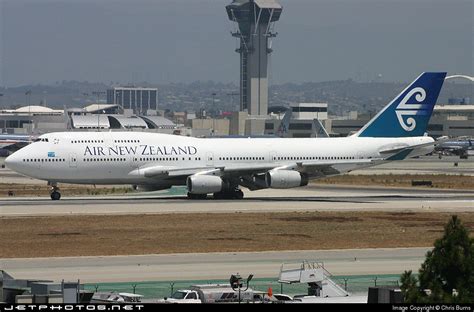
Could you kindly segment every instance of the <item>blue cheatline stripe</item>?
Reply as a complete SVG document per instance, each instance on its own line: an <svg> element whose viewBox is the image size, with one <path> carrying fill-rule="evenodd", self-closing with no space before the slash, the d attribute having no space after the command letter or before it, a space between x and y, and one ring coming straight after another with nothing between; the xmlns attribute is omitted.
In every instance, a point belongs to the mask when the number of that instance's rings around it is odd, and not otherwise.
<svg viewBox="0 0 474 312"><path fill-rule="evenodd" d="M406 149L399 152L394 155L393 155L386 159L388 160L402 160L406 158L413 150L413 149L409 148L411 149Z"/></svg>

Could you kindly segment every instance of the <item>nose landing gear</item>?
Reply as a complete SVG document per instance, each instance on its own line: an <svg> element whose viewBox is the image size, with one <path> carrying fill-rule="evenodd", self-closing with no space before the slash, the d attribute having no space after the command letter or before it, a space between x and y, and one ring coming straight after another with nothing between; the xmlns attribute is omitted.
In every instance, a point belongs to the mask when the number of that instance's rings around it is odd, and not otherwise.
<svg viewBox="0 0 474 312"><path fill-rule="evenodd" d="M50 191L49 191L51 199L54 200L59 200L61 197L61 195L59 191L59 188L56 183L48 183L49 186L50 184Z"/></svg>

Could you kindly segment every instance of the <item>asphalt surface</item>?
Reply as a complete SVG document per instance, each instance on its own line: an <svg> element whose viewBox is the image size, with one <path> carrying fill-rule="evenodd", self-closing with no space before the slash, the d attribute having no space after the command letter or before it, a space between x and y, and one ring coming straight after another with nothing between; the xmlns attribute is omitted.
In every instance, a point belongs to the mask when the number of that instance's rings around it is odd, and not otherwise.
<svg viewBox="0 0 474 312"><path fill-rule="evenodd" d="M58 201L52 201L48 198L0 198L0 217L33 216L109 214L156 214L179 213L208 213L263 212L314 211L425 211L468 212L474 210L474 191L439 190L425 189L324 186L307 186L309 187L286 190L263 190L255 192L245 191L245 200L189 200L183 195L151 194L146 193L132 195L110 196L66 197Z"/></svg>
<svg viewBox="0 0 474 312"><path fill-rule="evenodd" d="M59 280L79 280L83 283L107 282L142 281L162 281L226 279L233 273L238 272L243 275L252 274L260 278L277 278L283 263L299 263L304 260L323 262L325 268L334 275L358 275L399 274L406 270L417 271L424 260L425 255L429 248L398 248L396 249L362 249L311 251L249 252L233 253L212 253L178 254L99 257L46 258L24 259L0 259L1 268L16 278Z"/></svg>
<svg viewBox="0 0 474 312"><path fill-rule="evenodd" d="M54 216L59 215L128 214L207 213L314 211L415 211L472 212L474 208L474 191L376 187L323 186L312 185L304 188L285 190L265 190L254 192L245 191L245 200L237 201L213 200L189 200L182 196L164 192L114 196L67 197L55 202L46 197L16 198L0 198L0 217ZM58 280L80 280L85 283L135 281L157 281L227 279L231 273L239 272L244 275L252 273L259 277L277 277L282 263L306 260L323 261L327 270L336 275L399 274L405 270L418 270L428 248L405 248L401 249L378 249L234 253L186 254L103 257L12 259L0 259L0 268L18 278ZM401 162L397 162L354 172L354 174L419 173L433 173L474 175L474 161L461 161L456 157L442 158L432 157ZM0 183L46 183L20 176L5 169L0 169Z"/></svg>

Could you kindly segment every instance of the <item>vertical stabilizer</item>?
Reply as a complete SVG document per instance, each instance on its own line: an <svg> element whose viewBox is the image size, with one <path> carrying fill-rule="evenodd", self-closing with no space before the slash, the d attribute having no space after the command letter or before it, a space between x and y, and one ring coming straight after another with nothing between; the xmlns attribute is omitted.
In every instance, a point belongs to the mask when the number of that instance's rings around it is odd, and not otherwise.
<svg viewBox="0 0 474 312"><path fill-rule="evenodd" d="M421 75L386 106L359 131L353 136L366 137L408 137L423 136L427 130L427 126L445 78L446 72L426 72Z"/></svg>

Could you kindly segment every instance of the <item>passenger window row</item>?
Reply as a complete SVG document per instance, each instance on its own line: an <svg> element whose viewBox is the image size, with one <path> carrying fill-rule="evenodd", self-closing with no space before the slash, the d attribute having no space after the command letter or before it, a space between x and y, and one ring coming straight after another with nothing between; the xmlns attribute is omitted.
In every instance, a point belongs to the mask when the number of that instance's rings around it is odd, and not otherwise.
<svg viewBox="0 0 474 312"><path fill-rule="evenodd" d="M70 142L73 144L82 143L104 143L104 141L102 140L74 140Z"/></svg>
<svg viewBox="0 0 474 312"><path fill-rule="evenodd" d="M114 140L114 143L140 143L140 140Z"/></svg>
<svg viewBox="0 0 474 312"><path fill-rule="evenodd" d="M219 160L264 160L264 157L219 157Z"/></svg>
<svg viewBox="0 0 474 312"><path fill-rule="evenodd" d="M342 160L355 159L355 157L351 157L347 156L348 157L342 156L344 157L328 156L315 156L311 157L273 157L273 160Z"/></svg>
<svg viewBox="0 0 474 312"><path fill-rule="evenodd" d="M126 161L126 158L86 158L85 157L84 162L95 162L106 161L111 162Z"/></svg>
<svg viewBox="0 0 474 312"><path fill-rule="evenodd" d="M47 159L42 158L40 159L23 159L23 162L64 162L67 160L60 158L45 158Z"/></svg>
<svg viewBox="0 0 474 312"><path fill-rule="evenodd" d="M166 158L148 157L144 157L140 158L134 158L134 161L177 161L180 159L177 157ZM189 157L188 160L191 161L191 160L198 161L202 159L199 157L194 157L194 159L191 158L193 157ZM186 160L185 156L184 158L183 156L182 160Z"/></svg>

